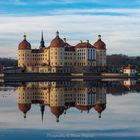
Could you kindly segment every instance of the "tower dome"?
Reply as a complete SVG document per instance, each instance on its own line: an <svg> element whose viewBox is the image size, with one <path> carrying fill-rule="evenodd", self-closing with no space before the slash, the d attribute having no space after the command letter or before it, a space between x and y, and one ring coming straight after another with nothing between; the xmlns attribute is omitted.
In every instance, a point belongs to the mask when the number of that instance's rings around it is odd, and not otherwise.
<svg viewBox="0 0 140 140"><path fill-rule="evenodd" d="M29 103L19 103L18 106L19 110L23 112L24 114L24 118L26 118L26 114L31 108L31 104Z"/></svg>
<svg viewBox="0 0 140 140"><path fill-rule="evenodd" d="M102 103L97 103L94 107L94 108L99 114L99 118L101 118L101 114L103 110L104 111L106 108L106 104Z"/></svg>
<svg viewBox="0 0 140 140"><path fill-rule="evenodd" d="M62 107L58 106L53 106L55 107L51 107L51 112L55 115L57 120L55 121L59 122L59 116L62 115L65 109L62 105Z"/></svg>
<svg viewBox="0 0 140 140"><path fill-rule="evenodd" d="M59 36L59 32L58 31L56 32L56 36L51 42L50 47L65 47L65 43Z"/></svg>
<svg viewBox="0 0 140 140"><path fill-rule="evenodd" d="M96 49L102 50L106 50L106 45L101 39L101 35L98 35L98 39L99 38L93 45Z"/></svg>
<svg viewBox="0 0 140 140"><path fill-rule="evenodd" d="M31 45L26 39L26 35L24 35L24 37L23 41L19 43L18 50L30 50L31 49Z"/></svg>

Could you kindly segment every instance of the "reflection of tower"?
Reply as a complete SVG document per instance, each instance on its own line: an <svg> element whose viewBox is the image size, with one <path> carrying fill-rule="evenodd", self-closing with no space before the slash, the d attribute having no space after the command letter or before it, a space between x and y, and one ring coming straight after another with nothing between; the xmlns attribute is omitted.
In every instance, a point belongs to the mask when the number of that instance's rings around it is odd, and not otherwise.
<svg viewBox="0 0 140 140"><path fill-rule="evenodd" d="M61 114L62 115L65 109L63 106L53 106L51 107L51 111L56 117L56 122L59 122L59 118Z"/></svg>
<svg viewBox="0 0 140 140"><path fill-rule="evenodd" d="M94 106L95 102L95 93L94 89L85 87L80 87L82 88L77 88L76 99L76 108L82 112L85 111L89 112L90 109Z"/></svg>
<svg viewBox="0 0 140 140"><path fill-rule="evenodd" d="M62 113L63 115L63 113L65 109L65 105L64 96L65 95L64 88L63 87L59 87L55 86L57 87L53 86L55 87L52 86L50 90L50 105L51 111L56 117L56 121L59 122L59 118Z"/></svg>
<svg viewBox="0 0 140 140"><path fill-rule="evenodd" d="M45 105L41 104L40 103L40 108L42 121L43 123L43 118L45 109Z"/></svg>
<svg viewBox="0 0 140 140"><path fill-rule="evenodd" d="M24 113L24 118L26 118L26 113L30 110L31 106L31 104L27 103L19 103L18 106L20 110Z"/></svg>
<svg viewBox="0 0 140 140"><path fill-rule="evenodd" d="M37 83L29 82L31 83L26 83L26 85L19 86L18 89L19 96L18 101L19 105L19 109L23 111L24 112L27 112L27 109L31 108L28 106L30 105L31 107L31 103L33 104L36 103L34 104L38 103L42 105L40 105L41 109L42 117L43 120L43 113L45 108L44 104L49 104L49 88L45 88L48 86L48 83L42 83L44 84L44 88L41 84ZM21 105L23 106L24 104L24 107L21 107ZM23 116L26 117L26 115ZM25 114L27 113L23 113Z"/></svg>
<svg viewBox="0 0 140 140"><path fill-rule="evenodd" d="M26 115L29 110L30 110L31 106L31 101L29 96L31 95L27 93L29 92L28 91L25 86L22 86L18 87L19 98L18 99L18 106L20 110L24 113L24 118L26 118Z"/></svg>
<svg viewBox="0 0 140 140"><path fill-rule="evenodd" d="M106 87L97 87L96 90L96 103L94 107L94 108L99 114L99 118L101 118L101 114L103 110L104 111L106 107Z"/></svg>

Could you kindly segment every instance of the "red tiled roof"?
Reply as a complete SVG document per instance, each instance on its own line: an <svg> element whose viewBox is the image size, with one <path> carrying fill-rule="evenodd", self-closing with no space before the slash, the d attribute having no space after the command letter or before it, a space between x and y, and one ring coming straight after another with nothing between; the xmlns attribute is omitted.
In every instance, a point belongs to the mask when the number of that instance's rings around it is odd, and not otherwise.
<svg viewBox="0 0 140 140"><path fill-rule="evenodd" d="M24 113L26 113L30 110L31 106L31 104L27 103L19 103L18 106L20 110Z"/></svg>
<svg viewBox="0 0 140 140"><path fill-rule="evenodd" d="M78 43L75 47L76 48L92 48L93 47L90 43L86 42L80 42L82 43Z"/></svg>
<svg viewBox="0 0 140 140"><path fill-rule="evenodd" d="M93 46L97 49L102 50L106 50L106 44L100 39L98 39L94 44Z"/></svg>
<svg viewBox="0 0 140 140"><path fill-rule="evenodd" d="M24 37L23 41L19 43L18 50L30 50L31 49L31 45L26 39L26 35L24 35Z"/></svg>
<svg viewBox="0 0 140 140"><path fill-rule="evenodd" d="M34 53L43 53L44 51L44 49L32 49L31 52Z"/></svg>
<svg viewBox="0 0 140 140"><path fill-rule="evenodd" d="M105 110L106 106L106 104L100 103L101 104L96 104L94 107L95 110L99 113L100 113Z"/></svg>
<svg viewBox="0 0 140 140"><path fill-rule="evenodd" d="M51 47L65 47L65 42L58 36L57 36L51 41L50 46Z"/></svg>
<svg viewBox="0 0 140 140"><path fill-rule="evenodd" d="M53 106L55 107L50 107L52 113L57 117L59 117L62 113L63 115L63 113L65 109L63 106Z"/></svg>
<svg viewBox="0 0 140 140"><path fill-rule="evenodd" d="M73 46L68 46L70 47L65 47L65 51L73 51L71 52L75 51L75 47Z"/></svg>
<svg viewBox="0 0 140 140"><path fill-rule="evenodd" d="M91 109L92 107L93 106L85 105L77 105L75 106L78 110L83 111L87 111Z"/></svg>
<svg viewBox="0 0 140 140"><path fill-rule="evenodd" d="M135 67L129 64L129 66L128 64L125 68L124 66L124 69L135 69Z"/></svg>
<svg viewBox="0 0 140 140"><path fill-rule="evenodd" d="M31 45L28 41L24 40L19 44L18 49L19 50L31 50Z"/></svg>

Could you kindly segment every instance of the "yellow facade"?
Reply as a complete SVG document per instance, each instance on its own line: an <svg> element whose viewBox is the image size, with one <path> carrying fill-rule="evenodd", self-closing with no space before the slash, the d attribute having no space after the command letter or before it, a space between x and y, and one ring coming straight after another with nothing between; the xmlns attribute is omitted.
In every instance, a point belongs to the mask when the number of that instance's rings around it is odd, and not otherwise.
<svg viewBox="0 0 140 140"><path fill-rule="evenodd" d="M106 50L100 50L96 49L96 66L103 67L107 65L106 58Z"/></svg>

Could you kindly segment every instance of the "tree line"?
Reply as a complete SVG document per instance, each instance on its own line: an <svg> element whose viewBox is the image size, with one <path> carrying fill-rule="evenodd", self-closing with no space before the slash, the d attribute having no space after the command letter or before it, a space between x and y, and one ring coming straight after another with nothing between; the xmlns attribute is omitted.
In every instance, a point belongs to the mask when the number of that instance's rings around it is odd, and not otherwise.
<svg viewBox="0 0 140 140"><path fill-rule="evenodd" d="M110 67L118 68L119 69L123 67L123 66L127 66L129 64L133 65L139 72L140 70L140 56L129 56L121 54L111 54L113 55L108 55L107 58L107 66Z"/></svg>
<svg viewBox="0 0 140 140"><path fill-rule="evenodd" d="M134 56L134 57L121 54L114 54L110 55L107 55L107 67L110 68L118 69L122 68L122 67L127 65L130 64L136 67L137 70L140 71L140 56ZM17 67L18 63L17 59L7 58L0 58L0 67L14 67L12 66L16 67L15 66Z"/></svg>
<svg viewBox="0 0 140 140"><path fill-rule="evenodd" d="M16 59L8 58L0 58L0 68L5 67L17 67L18 61Z"/></svg>

